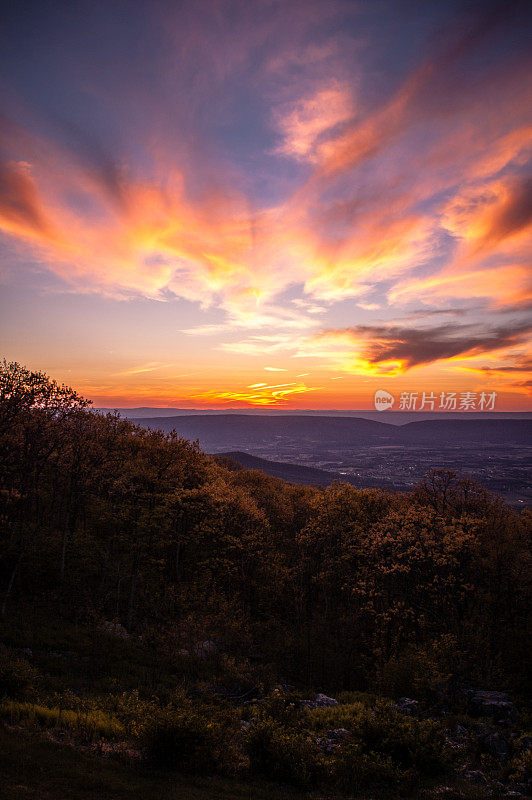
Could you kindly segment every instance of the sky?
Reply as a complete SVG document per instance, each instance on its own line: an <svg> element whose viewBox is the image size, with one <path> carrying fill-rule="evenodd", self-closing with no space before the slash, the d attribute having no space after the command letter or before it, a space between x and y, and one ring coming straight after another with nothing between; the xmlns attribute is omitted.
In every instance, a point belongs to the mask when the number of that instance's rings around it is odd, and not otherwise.
<svg viewBox="0 0 532 800"><path fill-rule="evenodd" d="M0 354L74 386L101 407L169 406L183 408L359 409L372 407L375 390L392 393L397 411L403 393L438 397L434 411L451 395L493 396L496 410L531 410L532 280L530 266L532 218L532 85L531 15L526 3L390 0L89 0L8 2L0 36Z"/></svg>

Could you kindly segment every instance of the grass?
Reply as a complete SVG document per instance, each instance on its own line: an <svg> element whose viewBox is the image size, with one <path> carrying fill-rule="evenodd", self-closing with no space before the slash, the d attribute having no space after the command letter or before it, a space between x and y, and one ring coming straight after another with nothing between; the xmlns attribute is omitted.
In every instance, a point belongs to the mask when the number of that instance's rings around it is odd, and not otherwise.
<svg viewBox="0 0 532 800"><path fill-rule="evenodd" d="M121 723L101 710L91 711L85 713L45 706L27 702L23 703L7 700L0 702L0 717L13 725L25 721L36 724L44 728L60 727L75 732L82 732L85 738L92 740L102 738L113 739L124 735L124 728Z"/></svg>
<svg viewBox="0 0 532 800"><path fill-rule="evenodd" d="M36 736L0 730L0 799L5 800L110 800L129 800L140 797L144 800L249 800L302 800L302 795L287 789L266 784L244 784L216 778L204 778L190 779L178 776L161 776L127 766L115 761L86 754L67 746L47 742Z"/></svg>

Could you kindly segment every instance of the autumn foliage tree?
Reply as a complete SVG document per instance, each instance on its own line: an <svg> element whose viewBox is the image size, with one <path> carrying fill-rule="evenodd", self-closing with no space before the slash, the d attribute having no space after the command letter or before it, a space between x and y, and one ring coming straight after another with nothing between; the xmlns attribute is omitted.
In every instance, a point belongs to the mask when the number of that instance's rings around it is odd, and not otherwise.
<svg viewBox="0 0 532 800"><path fill-rule="evenodd" d="M530 514L517 514L477 485L448 471L432 473L408 496L335 484L326 489L297 486L213 459L176 434L144 429L114 414L97 414L75 391L13 362L0 366L0 584L4 616L20 607L49 604L52 613L118 621L130 631L157 629L165 641L192 653L198 642L213 642L240 664L266 666L276 678L325 689L379 688L392 695L405 690L405 683L432 695L460 680L485 680L487 674L517 686L524 680L530 589Z"/></svg>

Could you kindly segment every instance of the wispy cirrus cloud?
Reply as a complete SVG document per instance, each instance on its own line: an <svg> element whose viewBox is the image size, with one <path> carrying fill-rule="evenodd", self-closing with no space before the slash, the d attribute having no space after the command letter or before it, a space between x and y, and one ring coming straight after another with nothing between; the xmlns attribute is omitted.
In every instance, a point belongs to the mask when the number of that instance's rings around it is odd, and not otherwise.
<svg viewBox="0 0 532 800"><path fill-rule="evenodd" d="M117 374L125 376L135 375L158 371L159 371L174 367L175 365L171 363L157 362L150 362L150 363L138 365L122 371Z"/></svg>
<svg viewBox="0 0 532 800"><path fill-rule="evenodd" d="M525 265L514 265L510 264L491 268L461 269L453 267L443 270L436 275L421 279L415 278L399 283L390 293L391 302L423 301L428 303L446 301L454 299L476 301L483 298L492 306L526 307L532 298L532 289L530 271Z"/></svg>
<svg viewBox="0 0 532 800"><path fill-rule="evenodd" d="M310 96L286 104L275 112L275 123L283 140L276 152L299 160L317 163L320 159L320 148L331 136L334 130L353 117L355 108L350 87L341 84L335 80L330 85L319 89Z"/></svg>

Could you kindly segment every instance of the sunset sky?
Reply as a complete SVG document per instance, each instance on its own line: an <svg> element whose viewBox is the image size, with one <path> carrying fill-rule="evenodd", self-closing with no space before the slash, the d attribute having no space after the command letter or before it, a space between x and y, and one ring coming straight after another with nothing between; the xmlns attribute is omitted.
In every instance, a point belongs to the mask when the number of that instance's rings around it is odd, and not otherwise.
<svg viewBox="0 0 532 800"><path fill-rule="evenodd" d="M1 267L0 354L71 384L100 406L248 407L357 409L372 407L374 391L497 392L496 410L531 409L532 56L527 3L304 0L56 1L28 2L10 2L0 33L0 263Z"/></svg>

